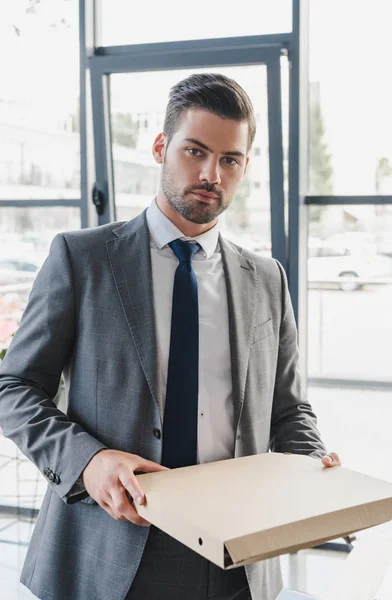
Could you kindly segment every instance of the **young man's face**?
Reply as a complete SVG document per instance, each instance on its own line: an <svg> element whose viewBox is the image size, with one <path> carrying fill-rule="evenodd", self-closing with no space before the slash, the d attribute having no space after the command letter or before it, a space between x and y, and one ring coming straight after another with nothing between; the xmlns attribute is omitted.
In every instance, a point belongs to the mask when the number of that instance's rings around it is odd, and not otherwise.
<svg viewBox="0 0 392 600"><path fill-rule="evenodd" d="M190 109L183 113L178 129L168 144L164 133L158 136L154 144L154 155L157 161L163 163L162 176L162 190L169 203L186 219L194 223L203 224L210 223L230 205L236 190L244 177L248 161L248 122L225 119L201 109Z"/></svg>

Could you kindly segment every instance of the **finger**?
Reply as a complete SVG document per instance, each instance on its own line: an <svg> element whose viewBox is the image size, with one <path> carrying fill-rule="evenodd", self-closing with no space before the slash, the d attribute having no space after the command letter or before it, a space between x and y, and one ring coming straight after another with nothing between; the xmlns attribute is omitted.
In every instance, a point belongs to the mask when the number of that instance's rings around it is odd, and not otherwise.
<svg viewBox="0 0 392 600"><path fill-rule="evenodd" d="M106 502L100 502L99 504L113 519L118 520L125 520L125 517L121 518L121 517L115 514L110 505Z"/></svg>
<svg viewBox="0 0 392 600"><path fill-rule="evenodd" d="M128 512L128 507L130 507L130 503L126 495L126 491L123 487L119 485L118 487L111 490L110 498L110 502L109 502L111 510L116 516L119 520L129 519Z"/></svg>
<svg viewBox="0 0 392 600"><path fill-rule="evenodd" d="M341 462L337 454L335 453L330 453L322 457L322 462L324 466L329 467L340 466Z"/></svg>
<svg viewBox="0 0 392 600"><path fill-rule="evenodd" d="M337 453L333 452L331 452L330 455L334 460L337 463L341 464L341 462L340 458Z"/></svg>
<svg viewBox="0 0 392 600"><path fill-rule="evenodd" d="M112 500L111 509L115 514L120 516L123 520L125 519L132 522L136 525L145 526L149 526L150 523L137 514L135 509L130 502L127 496L125 488L119 488L112 490Z"/></svg>
<svg viewBox="0 0 392 600"><path fill-rule="evenodd" d="M119 480L123 487L131 496L134 502L140 505L144 504L145 500L145 496L143 491L138 482L132 470L128 470L119 471Z"/></svg>
<svg viewBox="0 0 392 600"><path fill-rule="evenodd" d="M134 507L130 504L126 515L124 515L126 519L130 521L136 525L141 526L147 527L151 525L151 523L146 520L137 513Z"/></svg>

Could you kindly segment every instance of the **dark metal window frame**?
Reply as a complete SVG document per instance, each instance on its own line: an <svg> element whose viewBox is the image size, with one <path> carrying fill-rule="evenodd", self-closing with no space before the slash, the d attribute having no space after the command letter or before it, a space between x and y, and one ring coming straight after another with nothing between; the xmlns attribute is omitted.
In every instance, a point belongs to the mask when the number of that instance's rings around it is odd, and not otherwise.
<svg viewBox="0 0 392 600"><path fill-rule="evenodd" d="M305 204L309 206L312 205L320 206L337 205L375 205L392 204L392 195L342 195L322 196L310 195L305 197Z"/></svg>

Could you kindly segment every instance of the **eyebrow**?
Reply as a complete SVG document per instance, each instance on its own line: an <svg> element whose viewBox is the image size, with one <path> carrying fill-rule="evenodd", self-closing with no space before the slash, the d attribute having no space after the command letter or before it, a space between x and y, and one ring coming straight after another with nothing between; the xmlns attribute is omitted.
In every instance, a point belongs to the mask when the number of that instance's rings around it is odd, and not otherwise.
<svg viewBox="0 0 392 600"><path fill-rule="evenodd" d="M195 138L190 137L192 138L185 138L185 140L184 140L199 146L205 150L209 152L213 151L206 145L200 141ZM237 151L228 151L226 152L222 152L223 155L234 156L242 157L245 158L245 154L243 152Z"/></svg>

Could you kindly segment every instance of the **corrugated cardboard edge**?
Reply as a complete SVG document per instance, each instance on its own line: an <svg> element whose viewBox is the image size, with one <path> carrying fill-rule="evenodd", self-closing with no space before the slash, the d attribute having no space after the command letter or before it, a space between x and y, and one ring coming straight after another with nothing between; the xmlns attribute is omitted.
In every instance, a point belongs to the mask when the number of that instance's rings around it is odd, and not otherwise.
<svg viewBox="0 0 392 600"><path fill-rule="evenodd" d="M315 546L340 537L378 525L389 520L383 510L383 506L392 509L392 497L353 507L284 525L260 532L225 541L225 547L232 562L226 557L225 564L226 568L231 568L289 553ZM291 544L284 544L281 540L292 540ZM315 531L315 537L309 535L309 530Z"/></svg>

